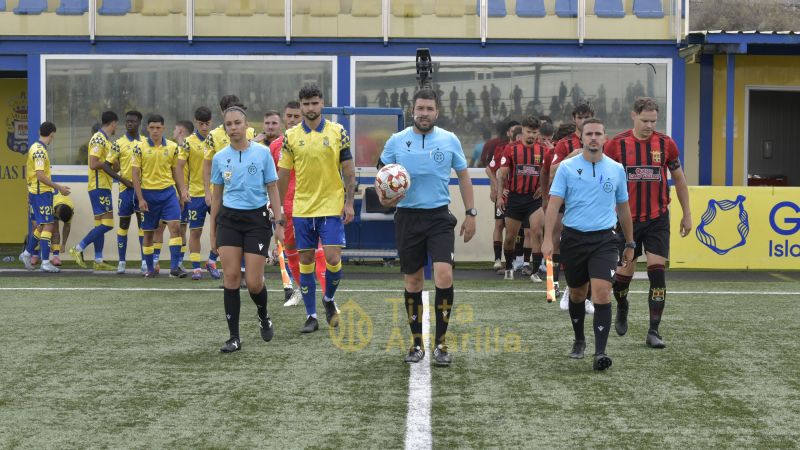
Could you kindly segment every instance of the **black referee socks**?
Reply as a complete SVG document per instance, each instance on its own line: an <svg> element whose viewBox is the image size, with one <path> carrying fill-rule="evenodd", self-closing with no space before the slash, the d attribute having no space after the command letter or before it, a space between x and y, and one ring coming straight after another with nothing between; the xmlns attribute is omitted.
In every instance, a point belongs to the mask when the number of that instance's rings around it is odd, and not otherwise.
<svg viewBox="0 0 800 450"><path fill-rule="evenodd" d="M574 332L575 338L577 340L585 340L584 328L585 310L585 306L584 302L576 303L570 300L569 305L569 313Z"/></svg>
<svg viewBox="0 0 800 450"><path fill-rule="evenodd" d="M422 342L422 317L423 313L422 292L412 293L406 290L404 294L405 300L405 305L408 316L408 321L413 339L413 345L424 349Z"/></svg>
<svg viewBox="0 0 800 450"><path fill-rule="evenodd" d="M595 339L595 354L605 353L605 350L609 334L609 330L611 326L611 303L605 304L594 304L595 309L593 323Z"/></svg>
<svg viewBox="0 0 800 450"><path fill-rule="evenodd" d="M267 305L268 297L265 285L260 292L256 294L249 292L251 298L257 307L257 313L260 320L264 320L267 316Z"/></svg>
<svg viewBox="0 0 800 450"><path fill-rule="evenodd" d="M435 300L436 326L435 345L446 344L445 334L446 335L451 310L453 305L453 298L454 290L452 286L451 287L443 289L436 287Z"/></svg>
<svg viewBox="0 0 800 450"><path fill-rule="evenodd" d="M229 330L231 338L239 338L239 326L240 304L240 293L239 288L233 289L224 288L224 307Z"/></svg>

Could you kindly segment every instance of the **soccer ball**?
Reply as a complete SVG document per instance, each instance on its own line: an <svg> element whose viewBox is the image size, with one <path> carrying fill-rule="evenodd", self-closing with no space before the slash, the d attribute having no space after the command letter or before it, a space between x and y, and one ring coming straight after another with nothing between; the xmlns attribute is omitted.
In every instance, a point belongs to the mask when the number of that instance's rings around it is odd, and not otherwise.
<svg viewBox="0 0 800 450"><path fill-rule="evenodd" d="M385 198L390 199L406 193L411 185L411 179L409 173L402 165L396 164L389 164L380 169L376 177L376 182L378 186L383 192Z"/></svg>

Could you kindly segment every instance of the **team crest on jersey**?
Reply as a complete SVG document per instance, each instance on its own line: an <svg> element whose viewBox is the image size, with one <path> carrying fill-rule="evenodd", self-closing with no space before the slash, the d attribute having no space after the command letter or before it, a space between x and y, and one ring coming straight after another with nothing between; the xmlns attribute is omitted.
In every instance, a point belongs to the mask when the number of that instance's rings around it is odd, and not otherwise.
<svg viewBox="0 0 800 450"><path fill-rule="evenodd" d="M652 161L655 163L661 163L661 152L658 150L653 150L652 152L651 150Z"/></svg>
<svg viewBox="0 0 800 450"><path fill-rule="evenodd" d="M604 192L608 193L612 192L613 188L613 183L612 185L611 181L606 181L603 186L603 188Z"/></svg>
<svg viewBox="0 0 800 450"><path fill-rule="evenodd" d="M163 152L163 156L165 156L165 157L169 155L168 149L164 149Z"/></svg>
<svg viewBox="0 0 800 450"><path fill-rule="evenodd" d="M329 147L330 142L327 136L326 136L324 137L323 138L323 144L325 147Z"/></svg>
<svg viewBox="0 0 800 450"><path fill-rule="evenodd" d="M303 141L302 139L298 141L298 145L300 146L304 146L305 144L304 139Z"/></svg>
<svg viewBox="0 0 800 450"><path fill-rule="evenodd" d="M541 155L535 154L534 157L534 162L537 166L538 165L541 163Z"/></svg>
<svg viewBox="0 0 800 450"><path fill-rule="evenodd" d="M444 153L440 151L437 150L433 156L435 161L438 163L443 162L444 160Z"/></svg>
<svg viewBox="0 0 800 450"><path fill-rule="evenodd" d="M257 171L257 168L255 164L253 163L252 162L250 166L248 166L248 173L251 175L255 175Z"/></svg>

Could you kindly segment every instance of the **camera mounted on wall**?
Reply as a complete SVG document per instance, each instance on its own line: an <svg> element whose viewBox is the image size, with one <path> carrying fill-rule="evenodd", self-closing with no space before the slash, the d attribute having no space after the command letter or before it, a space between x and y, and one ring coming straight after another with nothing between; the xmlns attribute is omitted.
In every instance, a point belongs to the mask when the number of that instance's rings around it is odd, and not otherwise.
<svg viewBox="0 0 800 450"><path fill-rule="evenodd" d="M418 48L416 51L416 68L418 87L420 89L433 89L433 66L430 52L428 48Z"/></svg>

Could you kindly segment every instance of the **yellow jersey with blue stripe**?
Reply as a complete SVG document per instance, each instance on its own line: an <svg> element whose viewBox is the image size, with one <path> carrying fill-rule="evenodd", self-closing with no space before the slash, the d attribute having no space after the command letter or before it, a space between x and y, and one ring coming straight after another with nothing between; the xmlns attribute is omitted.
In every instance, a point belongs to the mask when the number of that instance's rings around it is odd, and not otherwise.
<svg viewBox="0 0 800 450"><path fill-rule="evenodd" d="M132 169L133 149L146 138L140 135L133 137L126 134L116 140L112 145L111 151L106 158L106 161L113 165L115 162L119 161L120 170L119 173L124 179L132 180ZM119 182L119 192L127 191L127 187Z"/></svg>
<svg viewBox="0 0 800 450"><path fill-rule="evenodd" d="M211 161L216 153L228 146L230 144L230 140L224 129L224 125L222 124L210 131L205 141L205 152L204 156L205 160ZM255 136L255 129L251 127L248 127L246 134L248 140L253 140Z"/></svg>
<svg viewBox="0 0 800 450"><path fill-rule="evenodd" d="M185 140L183 145L180 150L179 159L186 161L185 167L185 171L188 171L187 181L190 197L205 197L205 189L203 179L203 163L206 147L205 139L199 132L195 131Z"/></svg>
<svg viewBox="0 0 800 450"><path fill-rule="evenodd" d="M38 194L54 192L53 188L47 185L40 183L37 176L37 171L42 171L45 176L49 179L51 178L51 166L46 145L40 141L36 141L30 148L27 154L26 171L26 177L28 192L34 194Z"/></svg>
<svg viewBox="0 0 800 450"><path fill-rule="evenodd" d="M134 148L132 166L137 167L141 169L141 189L160 190L175 185L172 169L177 166L179 154L178 146L175 142L162 138L161 142L155 143L149 138L142 141Z"/></svg>
<svg viewBox="0 0 800 450"><path fill-rule="evenodd" d="M96 156L101 163L106 160L112 149L112 144L107 135L100 129L98 132L93 135L89 142L88 149L88 153L89 157ZM101 169L90 169L88 171L88 191L99 189L110 189L112 184L112 178L106 172Z"/></svg>
<svg viewBox="0 0 800 450"><path fill-rule="evenodd" d="M75 211L74 203L70 198L59 193L56 193L53 198L53 208L54 212L57 207L62 205L66 206ZM71 220L66 222L71 223Z"/></svg>
<svg viewBox="0 0 800 450"><path fill-rule="evenodd" d="M284 135L282 151L278 166L288 170L295 169L296 181L296 188L294 196L293 217L320 217L341 215L344 203L344 185L341 173L342 162L352 158L348 133L342 125L323 119L315 130L308 128L305 122L286 131Z"/></svg>

